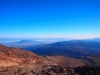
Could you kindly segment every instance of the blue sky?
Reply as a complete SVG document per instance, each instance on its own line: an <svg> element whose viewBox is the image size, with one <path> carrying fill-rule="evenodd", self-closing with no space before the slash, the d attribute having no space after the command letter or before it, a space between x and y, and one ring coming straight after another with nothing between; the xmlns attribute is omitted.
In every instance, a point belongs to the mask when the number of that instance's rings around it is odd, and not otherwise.
<svg viewBox="0 0 100 75"><path fill-rule="evenodd" d="M89 38L100 37L100 0L0 0L0 38Z"/></svg>

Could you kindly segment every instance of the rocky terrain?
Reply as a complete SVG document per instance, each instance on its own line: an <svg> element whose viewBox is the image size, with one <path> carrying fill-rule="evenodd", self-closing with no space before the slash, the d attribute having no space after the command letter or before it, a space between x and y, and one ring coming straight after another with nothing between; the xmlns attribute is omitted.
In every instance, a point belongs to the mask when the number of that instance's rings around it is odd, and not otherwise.
<svg viewBox="0 0 100 75"><path fill-rule="evenodd" d="M64 67L57 65L46 65L32 64L25 64L23 65L10 67L2 68L0 68L0 75L100 75L100 67L89 67L85 66L81 67L73 67L75 68L71 67Z"/></svg>
<svg viewBox="0 0 100 75"><path fill-rule="evenodd" d="M43 63L43 61L41 57L36 55L36 54L33 53L29 51L23 50L17 49L19 48L8 47L1 45L0 46L0 67L6 67L11 66L15 66L23 64L34 63Z"/></svg>
<svg viewBox="0 0 100 75"><path fill-rule="evenodd" d="M88 62L89 61L79 59L69 58L71 57L59 56L60 55L56 56L55 55L53 56L40 56L35 54L35 53L25 50L21 50L17 48L2 46L4 45L0 45L0 75L100 75L100 67L88 67L92 64Z"/></svg>
<svg viewBox="0 0 100 75"><path fill-rule="evenodd" d="M51 62L51 61L56 64L62 66L76 67L78 67L81 66L79 67L90 65L92 64L88 62L89 61L78 59L71 58L69 57L61 56L57 55L59 56L45 56L46 60Z"/></svg>
<svg viewBox="0 0 100 75"><path fill-rule="evenodd" d="M41 64L52 65L50 64L54 65L57 64L55 65L67 66L71 66L75 67L80 66L86 66L84 65L89 64L87 61L83 60L75 60L77 59L61 56L40 56L35 54L35 53L25 50L21 50L17 48L2 46L4 45L0 45L0 67L1 67L16 66L24 64Z"/></svg>

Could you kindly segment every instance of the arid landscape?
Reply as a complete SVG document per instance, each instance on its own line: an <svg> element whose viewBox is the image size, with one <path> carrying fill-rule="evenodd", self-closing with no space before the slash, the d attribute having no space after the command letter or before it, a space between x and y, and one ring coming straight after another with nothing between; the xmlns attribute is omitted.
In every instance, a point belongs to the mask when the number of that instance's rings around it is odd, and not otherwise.
<svg viewBox="0 0 100 75"><path fill-rule="evenodd" d="M23 50L17 49L19 48L8 47L1 45L0 46L0 64L1 62L0 67L18 66L18 65L27 64L38 64L45 65L43 64L48 65L56 65L67 66L72 67L85 66L87 63L89 66L89 62L88 62L84 60L77 60L73 58L61 56L41 56L37 55L34 53L29 51Z"/></svg>
<svg viewBox="0 0 100 75"><path fill-rule="evenodd" d="M100 75L100 67L95 66L91 66L91 63L85 60L80 59L76 59L64 56L56 55L50 56L46 56L48 55L44 56L36 55L36 54L30 51L25 50L21 50L17 48L12 47L8 47L1 45L0 46L0 75L93 75L97 74L95 75Z"/></svg>

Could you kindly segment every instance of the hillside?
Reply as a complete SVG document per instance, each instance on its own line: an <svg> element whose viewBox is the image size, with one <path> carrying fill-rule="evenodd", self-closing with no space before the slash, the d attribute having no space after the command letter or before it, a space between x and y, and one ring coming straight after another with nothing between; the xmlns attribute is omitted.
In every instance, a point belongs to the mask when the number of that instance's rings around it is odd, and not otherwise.
<svg viewBox="0 0 100 75"><path fill-rule="evenodd" d="M43 65L41 64L52 65L50 64L54 65L54 64L58 65L69 66L73 65L73 67L78 66L85 66L86 64L90 64L86 61L82 60L77 60L72 58L61 56L47 56L43 57L45 56L40 56L35 54L32 52L25 50L21 50L17 48L2 46L4 45L0 45L0 64L1 62L0 67L4 67L13 66L25 64L39 64ZM57 59L58 58L60 59Z"/></svg>
<svg viewBox="0 0 100 75"><path fill-rule="evenodd" d="M99 75L100 73L99 74L100 68L98 67L83 67L85 66L89 66L92 64L88 62L88 61L80 59L76 59L68 57L62 56L54 56L56 55L50 56L41 56L37 55L32 52L24 50L21 50L17 48L2 46L4 45L0 45L0 75L59 75L57 74L64 75L62 74L69 75L86 75L88 72L88 75L96 75L94 74Z"/></svg>
<svg viewBox="0 0 100 75"><path fill-rule="evenodd" d="M99 66L98 65L100 66L99 62L100 58L99 54L100 52L100 42L94 41L89 41L83 40L85 41L81 40L73 40L71 41L58 42L51 44L47 45L31 50L34 52L38 54L45 55L52 55L50 56L55 55L66 56L72 58L85 60L91 63L91 64L97 66L95 65Z"/></svg>
<svg viewBox="0 0 100 75"><path fill-rule="evenodd" d="M5 67L18 65L30 63L43 63L43 61L41 57L36 55L36 54L33 53L29 51L23 50L17 49L19 48L8 47L1 45L0 46L0 67L3 67L1 66Z"/></svg>
<svg viewBox="0 0 100 75"><path fill-rule="evenodd" d="M73 40L71 41L57 42L52 44L46 45L42 47L38 48L34 50L33 51L40 54L48 54L46 55L52 54L56 54L65 55L69 54L70 56L70 54L74 55L74 54L76 55L81 54L86 54L84 55L89 54L100 53L100 43L99 42L91 41L87 42L89 41L75 40Z"/></svg>

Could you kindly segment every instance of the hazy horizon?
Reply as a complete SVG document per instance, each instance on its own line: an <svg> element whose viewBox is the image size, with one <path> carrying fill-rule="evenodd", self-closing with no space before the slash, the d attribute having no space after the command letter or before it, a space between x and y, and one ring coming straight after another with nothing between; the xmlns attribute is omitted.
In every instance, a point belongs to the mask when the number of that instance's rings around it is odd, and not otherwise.
<svg viewBox="0 0 100 75"><path fill-rule="evenodd" d="M49 36L44 37L38 36L40 37L17 37L19 36L13 37L9 37L5 36L7 37L0 37L0 39L4 39L2 38L7 39L89 39L100 38L100 37L83 37L85 36L75 37L76 36L72 37L59 37L61 36L57 37L59 36L53 37L47 37Z"/></svg>

